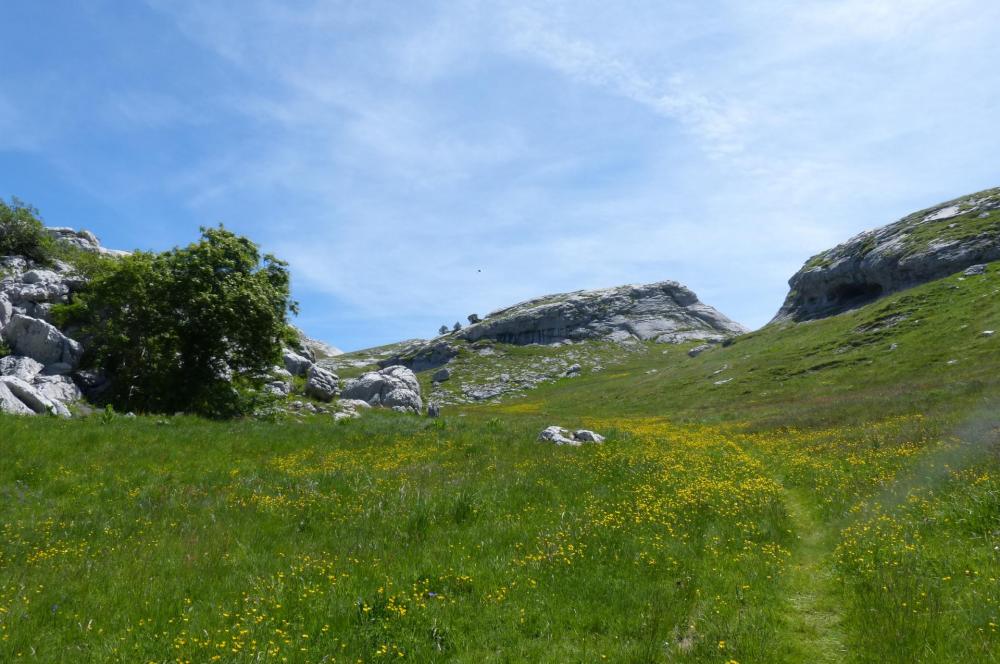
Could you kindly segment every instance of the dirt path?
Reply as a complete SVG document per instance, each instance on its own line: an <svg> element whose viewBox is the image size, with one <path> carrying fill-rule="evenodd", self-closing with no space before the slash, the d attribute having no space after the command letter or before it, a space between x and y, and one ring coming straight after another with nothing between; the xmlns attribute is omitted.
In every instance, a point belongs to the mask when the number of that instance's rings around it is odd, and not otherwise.
<svg viewBox="0 0 1000 664"><path fill-rule="evenodd" d="M793 532L798 538L792 550L787 581L789 595L786 633L782 635L788 644L792 661L815 663L845 662L847 655L846 642L840 626L841 609L832 566L832 553L835 535L819 518L804 492L785 488L785 503L793 525Z"/></svg>

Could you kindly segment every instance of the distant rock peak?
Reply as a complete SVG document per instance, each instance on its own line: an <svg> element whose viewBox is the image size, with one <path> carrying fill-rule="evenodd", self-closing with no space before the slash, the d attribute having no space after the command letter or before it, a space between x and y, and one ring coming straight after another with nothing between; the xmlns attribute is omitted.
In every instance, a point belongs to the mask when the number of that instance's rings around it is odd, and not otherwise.
<svg viewBox="0 0 1000 664"><path fill-rule="evenodd" d="M535 343L546 344L562 341L604 338L621 341L628 339L653 340L668 343L678 343L694 339L717 340L746 332L745 328L699 300L693 291L673 280L643 285L630 285L594 290L584 290L535 298L491 313L481 320L453 333L453 337L470 341L485 339L520 345Z"/></svg>

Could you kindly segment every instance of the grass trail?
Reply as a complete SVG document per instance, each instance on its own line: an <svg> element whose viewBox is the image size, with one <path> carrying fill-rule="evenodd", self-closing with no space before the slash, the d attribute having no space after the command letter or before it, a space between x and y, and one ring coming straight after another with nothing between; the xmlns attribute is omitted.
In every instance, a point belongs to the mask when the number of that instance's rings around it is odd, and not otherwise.
<svg viewBox="0 0 1000 664"><path fill-rule="evenodd" d="M789 644L794 661L831 663L847 661L847 648L841 628L841 607L835 584L831 556L835 533L817 517L808 497L801 490L785 488L785 503L797 537L790 564L788 582L789 593L786 640Z"/></svg>

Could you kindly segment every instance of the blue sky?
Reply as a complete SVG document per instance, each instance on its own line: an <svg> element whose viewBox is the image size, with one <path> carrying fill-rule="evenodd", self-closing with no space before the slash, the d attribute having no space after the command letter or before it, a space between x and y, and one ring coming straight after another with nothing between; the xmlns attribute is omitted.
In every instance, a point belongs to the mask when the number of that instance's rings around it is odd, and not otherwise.
<svg viewBox="0 0 1000 664"><path fill-rule="evenodd" d="M304 330L347 350L435 333L437 326L544 293L670 279L684 282L705 301L746 325L760 326L774 314L785 294L787 279L809 256L861 231L954 196L1000 184L1000 4L992 0L783 0L434 2L213 0L7 0L0 9L5 34L0 43L0 196L15 195L38 206L48 224L90 228L111 248L163 249L196 239L198 226L222 222L290 262Z"/></svg>

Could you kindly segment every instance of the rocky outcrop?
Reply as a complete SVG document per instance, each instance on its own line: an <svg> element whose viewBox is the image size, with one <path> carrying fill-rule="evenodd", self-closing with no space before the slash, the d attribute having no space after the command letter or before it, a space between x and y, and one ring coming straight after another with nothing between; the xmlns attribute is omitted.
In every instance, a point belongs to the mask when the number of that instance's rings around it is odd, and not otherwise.
<svg viewBox="0 0 1000 664"><path fill-rule="evenodd" d="M419 382L411 369L401 366L393 366L374 372L368 372L357 378L346 382L341 393L342 399L355 399L363 401L372 406L380 406L404 412L420 413L423 407Z"/></svg>
<svg viewBox="0 0 1000 664"><path fill-rule="evenodd" d="M912 214L892 224L860 234L840 245L811 258L789 281L790 291L773 321L814 319L836 314L868 303L883 296L958 272L975 265L1000 260L1000 187L950 201Z"/></svg>
<svg viewBox="0 0 1000 664"><path fill-rule="evenodd" d="M747 332L745 328L699 300L691 290L676 282L666 281L645 285L631 285L598 290L582 291L541 297L491 313L482 320L454 333L455 337L469 341L488 339L520 345L535 343L546 344L565 340L606 339L621 341L630 339L651 340L666 343L680 343L692 340L718 340Z"/></svg>
<svg viewBox="0 0 1000 664"><path fill-rule="evenodd" d="M338 376L323 368L314 365L309 368L305 390L306 394L322 401L330 401L337 396L339 389L339 380Z"/></svg>
<svg viewBox="0 0 1000 664"><path fill-rule="evenodd" d="M54 305L68 303L73 292L78 290L86 281L71 265L57 260L43 266L21 256L0 257L0 338L12 354L0 359L0 412L18 414L52 414L69 417L71 404L83 398L80 386L92 394L99 394L108 381L98 372L76 372L84 351L83 346L55 326L50 313ZM46 232L58 241L82 250L108 256L125 256L128 252L105 249L91 232L63 228L47 228Z"/></svg>

